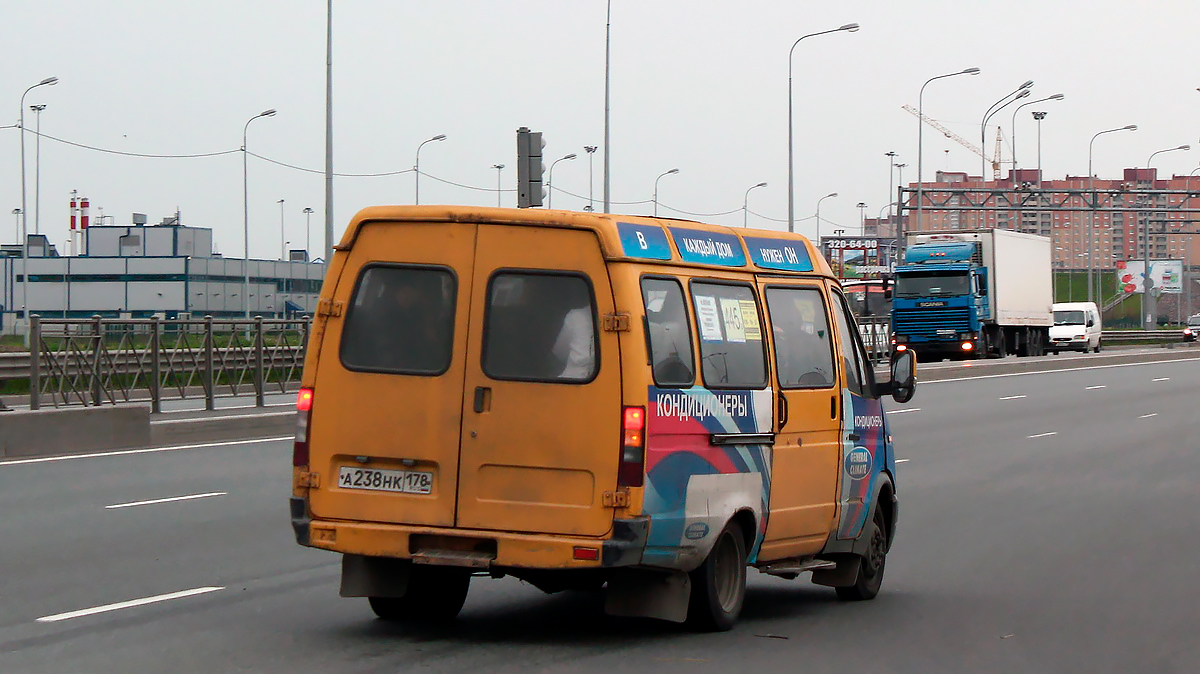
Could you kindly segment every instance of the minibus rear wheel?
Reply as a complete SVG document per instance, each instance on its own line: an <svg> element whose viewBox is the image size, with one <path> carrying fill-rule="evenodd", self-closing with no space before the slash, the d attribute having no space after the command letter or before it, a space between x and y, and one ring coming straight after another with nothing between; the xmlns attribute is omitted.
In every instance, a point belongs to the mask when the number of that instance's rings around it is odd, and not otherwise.
<svg viewBox="0 0 1200 674"><path fill-rule="evenodd" d="M447 621L455 619L464 605L469 588L470 570L450 567L414 565L411 570L406 594L402 597L369 597L369 605L379 618L390 621Z"/></svg>
<svg viewBox="0 0 1200 674"><path fill-rule="evenodd" d="M703 631L726 631L731 629L740 614L745 598L747 559L745 540L740 525L735 521L731 521L720 534L708 556L700 567L690 573L691 593L689 602L687 622L692 628Z"/></svg>
<svg viewBox="0 0 1200 674"><path fill-rule="evenodd" d="M883 578L888 546L887 531L882 509L877 507L868 532L869 542L866 554L861 558L857 575L854 584L848 586L835 588L838 598L847 601L859 601L873 599L879 592Z"/></svg>

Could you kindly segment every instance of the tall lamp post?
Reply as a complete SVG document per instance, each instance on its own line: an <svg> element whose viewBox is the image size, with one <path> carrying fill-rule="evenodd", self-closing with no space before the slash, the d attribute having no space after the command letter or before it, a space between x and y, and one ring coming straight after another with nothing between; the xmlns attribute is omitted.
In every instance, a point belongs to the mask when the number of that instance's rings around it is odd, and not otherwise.
<svg viewBox="0 0 1200 674"><path fill-rule="evenodd" d="M815 215L816 219L816 238L819 246L820 238L820 228L821 224L820 215L820 206L822 201L828 198L838 197L838 193L834 192L826 195L818 199L816 206L816 211Z"/></svg>
<svg viewBox="0 0 1200 674"><path fill-rule="evenodd" d="M673 168L659 175L656 179L654 185L653 201L654 207L654 216L657 217L658 201L657 197L658 193L658 182L662 177L679 173L679 168Z"/></svg>
<svg viewBox="0 0 1200 674"><path fill-rule="evenodd" d="M865 236L865 210L867 207L867 203L859 201L856 206L860 211L860 221L859 236Z"/></svg>
<svg viewBox="0 0 1200 674"><path fill-rule="evenodd" d="M799 42L807 38L825 34L843 31L854 32L860 28L858 23L849 23L834 29L803 35L795 41L789 51L788 64L788 232L794 232L794 160L793 124L792 65L794 51Z"/></svg>
<svg viewBox="0 0 1200 674"><path fill-rule="evenodd" d="M893 224L893 218L890 208L893 202L893 197L894 185L893 180L895 173L895 160L898 155L894 151L890 151L884 154L889 158L889 167L888 210L888 217L889 225Z"/></svg>
<svg viewBox="0 0 1200 674"><path fill-rule="evenodd" d="M578 156L574 153L571 153L553 161L548 172L547 189L547 208L552 208L553 186L552 182L554 166L559 162L565 160L573 160Z"/></svg>
<svg viewBox="0 0 1200 674"><path fill-rule="evenodd" d="M956 72L935 76L927 80L920 89L918 100L918 180L917 209L917 227L920 227L922 206L921 202L922 196L923 166L922 155L923 128L925 124L923 113L923 94L926 86L936 80L965 74L976 75L981 71L978 67L972 67Z"/></svg>
<svg viewBox="0 0 1200 674"><path fill-rule="evenodd" d="M503 164L495 164L490 168L497 170L497 206L501 207L502 179L502 171L506 166Z"/></svg>
<svg viewBox="0 0 1200 674"><path fill-rule="evenodd" d="M1145 219L1144 234L1144 263L1142 300L1143 330L1151 330L1154 325L1154 316L1156 312L1156 302L1151 293L1152 284L1150 270L1150 234L1149 229L1151 210ZM1189 151L1191 146L1186 144L1153 152L1147 160L1146 167L1151 169L1151 161L1158 154L1173 151Z"/></svg>
<svg viewBox="0 0 1200 674"><path fill-rule="evenodd" d="M19 240L20 236L20 217L22 212L22 208L13 208L12 213L14 216L14 241Z"/></svg>
<svg viewBox="0 0 1200 674"><path fill-rule="evenodd" d="M1015 171L1018 167L1015 151L1016 149L1015 136L1015 122L1017 114L1022 108L1038 103L1042 102L1063 100L1065 97L1063 93L1058 93L1051 96L1031 101L1026 102L1014 108L1010 128L1011 128L1010 141L1012 145L1012 154L1013 168Z"/></svg>
<svg viewBox="0 0 1200 674"><path fill-rule="evenodd" d="M419 164L419 159L420 151L424 144L432 142L445 140L447 136L443 134L439 134L420 143L416 151L414 166L414 187L415 191L414 198L414 203L419 205L419 179L420 175Z"/></svg>
<svg viewBox="0 0 1200 674"><path fill-rule="evenodd" d="M992 116L1011 103L1030 95L1029 89L1034 84L1033 80L1028 80L1015 90L1007 94L989 107L982 118L981 125L981 182L986 182L986 126L988 121Z"/></svg>
<svg viewBox="0 0 1200 674"><path fill-rule="evenodd" d="M743 228L748 227L748 194L754 189L767 186L767 182L760 182L747 189L744 196L743 213Z"/></svg>
<svg viewBox="0 0 1200 674"><path fill-rule="evenodd" d="M43 104L30 105L30 110L35 112L35 131L36 135L35 146L35 234L40 232L40 140L41 136L40 131L40 114L47 106Z"/></svg>
<svg viewBox="0 0 1200 674"><path fill-rule="evenodd" d="M255 119L273 116L277 113L275 109L268 109L248 119L244 126L242 150L243 155L244 219L244 279L243 290L244 318L248 320L250 316L249 285L250 274L248 209L248 186L247 139L248 127Z"/></svg>
<svg viewBox="0 0 1200 674"><path fill-rule="evenodd" d="M22 259L22 309L23 317L26 323L25 340L25 345L29 346L30 330L28 299L28 262L29 254L27 224L26 181L25 163L24 102L25 96L33 89L40 86L57 84L57 77L49 77L26 89L20 100L20 115L19 124L20 130L21 190L22 201L20 217L22 225L21 234L23 250Z"/></svg>
<svg viewBox="0 0 1200 674"><path fill-rule="evenodd" d="M311 239L310 235L311 229L311 214L315 211L311 208L307 207L302 210L306 217L306 244L305 246L306 254L311 260Z"/></svg>
<svg viewBox="0 0 1200 674"><path fill-rule="evenodd" d="M287 245L285 238L284 199L280 199L276 202L280 205L280 224L281 246L281 260L287 260Z"/></svg>
<svg viewBox="0 0 1200 674"><path fill-rule="evenodd" d="M1098 201L1094 185L1094 175L1092 167L1093 159L1093 148L1095 140L1102 135L1122 131L1137 131L1137 125L1131 124L1125 126L1101 131L1093 135L1089 143L1089 157L1088 164L1089 188L1092 203L1089 212L1088 261L1088 302L1094 302L1099 293L1094 291L1093 271L1094 265L1094 219Z"/></svg>
<svg viewBox="0 0 1200 674"><path fill-rule="evenodd" d="M590 212L594 211L593 198L593 187L594 181L593 176L594 154L597 150L597 146L584 146L585 151L588 155L589 161L589 188L588 205L585 210Z"/></svg>

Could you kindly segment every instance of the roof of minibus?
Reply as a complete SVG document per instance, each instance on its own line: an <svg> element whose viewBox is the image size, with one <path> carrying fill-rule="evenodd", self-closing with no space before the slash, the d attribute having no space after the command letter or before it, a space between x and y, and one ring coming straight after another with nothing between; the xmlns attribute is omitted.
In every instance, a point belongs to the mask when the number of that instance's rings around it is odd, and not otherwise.
<svg viewBox="0 0 1200 674"><path fill-rule="evenodd" d="M596 232L606 259L634 261L644 263L747 270L758 273L818 275L835 278L826 260L807 238L798 234L770 230L737 228L669 218L542 209L521 209L444 205L423 206L375 206L362 209L352 219L336 249L345 250L352 248L361 227L368 222L457 222L585 229ZM741 250L734 251L730 260L709 262L702 261L705 256L710 258L715 246L735 240ZM631 254L629 250L631 241L639 241L646 250L646 235L666 248L656 248L657 253ZM803 252L808 260L794 260L789 257L797 249ZM686 238L691 250L680 252Z"/></svg>

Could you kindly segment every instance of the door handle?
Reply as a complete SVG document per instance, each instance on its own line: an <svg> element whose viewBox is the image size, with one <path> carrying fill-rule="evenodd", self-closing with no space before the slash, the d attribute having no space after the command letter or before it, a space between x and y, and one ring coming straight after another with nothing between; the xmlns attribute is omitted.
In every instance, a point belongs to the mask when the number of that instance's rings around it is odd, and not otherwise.
<svg viewBox="0 0 1200 674"><path fill-rule="evenodd" d="M474 411L477 413L482 413L486 411L490 411L491 403L491 388L480 386L475 388L474 399Z"/></svg>
<svg viewBox="0 0 1200 674"><path fill-rule="evenodd" d="M779 425L780 431L784 428L788 422L789 414L788 402L784 394L780 392L778 405Z"/></svg>
<svg viewBox="0 0 1200 674"><path fill-rule="evenodd" d="M857 433L851 433L847 436L850 441L858 442L861 438Z"/></svg>

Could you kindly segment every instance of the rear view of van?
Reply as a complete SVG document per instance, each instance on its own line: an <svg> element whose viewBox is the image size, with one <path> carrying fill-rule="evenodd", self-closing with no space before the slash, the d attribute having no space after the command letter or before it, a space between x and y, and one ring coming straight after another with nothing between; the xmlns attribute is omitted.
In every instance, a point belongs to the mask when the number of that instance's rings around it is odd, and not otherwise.
<svg viewBox="0 0 1200 674"><path fill-rule="evenodd" d="M790 233L744 232L698 223L565 212L429 206L368 208L358 214L333 255L312 330L299 399L293 463L292 523L298 543L343 554L341 595L366 598L381 619L432 621L459 614L473 576L514 576L548 592L605 587L608 613L657 618L728 630L741 610L748 566L789 579L806 572L847 600L871 599L879 589L897 518L892 441L879 397L886 392L902 402L913 394L912 356L893 363L893 381L877 385L841 291L811 242Z"/></svg>
<svg viewBox="0 0 1200 674"><path fill-rule="evenodd" d="M1097 353L1102 349L1102 328L1100 312L1096 304L1092 302L1069 302L1052 304L1054 323L1050 330L1050 343L1047 349L1056 354L1061 350L1073 350L1086 352L1090 349Z"/></svg>

